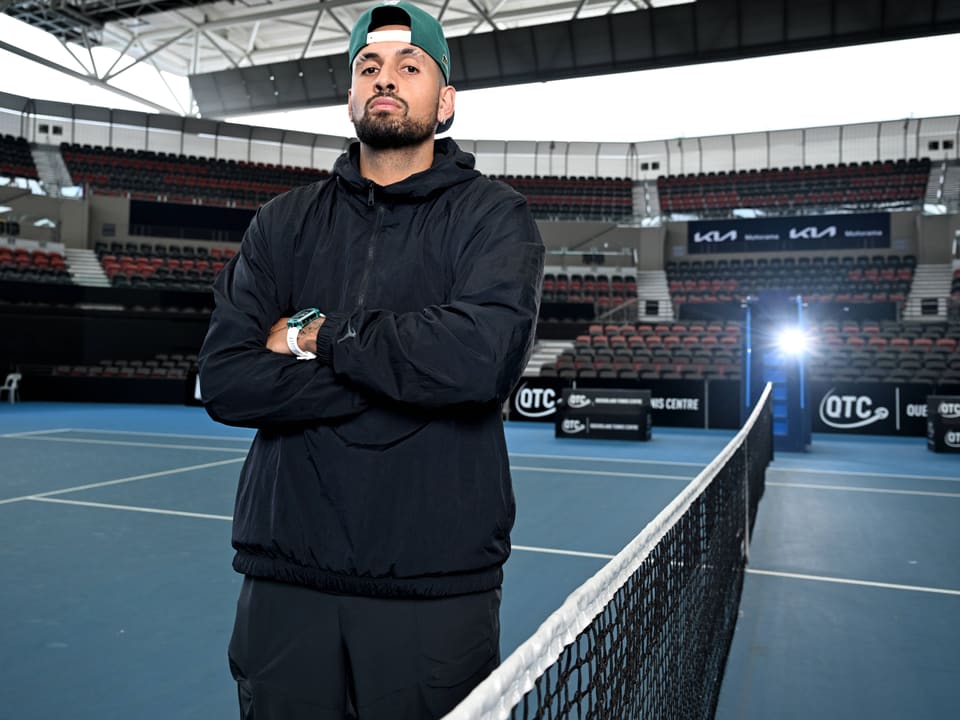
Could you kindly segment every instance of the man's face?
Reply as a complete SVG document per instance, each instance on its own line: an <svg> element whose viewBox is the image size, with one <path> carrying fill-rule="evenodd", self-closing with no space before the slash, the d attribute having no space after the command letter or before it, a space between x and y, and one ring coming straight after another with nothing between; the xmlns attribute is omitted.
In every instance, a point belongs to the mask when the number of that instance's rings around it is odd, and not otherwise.
<svg viewBox="0 0 960 720"><path fill-rule="evenodd" d="M376 42L363 48L354 61L351 87L348 98L349 114L361 142L377 149L396 149L418 145L432 138L439 121L450 116L453 111L453 88L445 85L441 70L434 60L418 47L402 42ZM384 26L377 31L409 30L402 26Z"/></svg>

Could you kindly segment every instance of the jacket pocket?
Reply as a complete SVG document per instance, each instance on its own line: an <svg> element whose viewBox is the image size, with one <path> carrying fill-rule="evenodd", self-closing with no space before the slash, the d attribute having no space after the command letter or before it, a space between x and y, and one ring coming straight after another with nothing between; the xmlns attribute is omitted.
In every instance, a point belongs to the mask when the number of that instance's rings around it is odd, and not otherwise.
<svg viewBox="0 0 960 720"><path fill-rule="evenodd" d="M371 407L359 415L339 424L332 426L333 433L348 446L372 449L385 449L393 446L416 434L429 423L428 419L389 408L379 407Z"/></svg>

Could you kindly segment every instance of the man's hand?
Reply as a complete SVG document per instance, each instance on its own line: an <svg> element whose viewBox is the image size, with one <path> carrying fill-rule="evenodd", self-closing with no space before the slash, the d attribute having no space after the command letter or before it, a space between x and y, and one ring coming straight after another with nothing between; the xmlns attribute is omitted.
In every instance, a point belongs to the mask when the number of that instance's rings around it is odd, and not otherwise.
<svg viewBox="0 0 960 720"><path fill-rule="evenodd" d="M267 349L280 354L292 355L287 345L286 338L288 317L283 317L274 323L269 332L266 344Z"/></svg>
<svg viewBox="0 0 960 720"><path fill-rule="evenodd" d="M288 317L281 317L270 329L266 343L266 348L273 352L292 356L286 341ZM324 318L318 318L300 330L297 343L301 350L308 352L316 352L316 340L318 331L324 322Z"/></svg>

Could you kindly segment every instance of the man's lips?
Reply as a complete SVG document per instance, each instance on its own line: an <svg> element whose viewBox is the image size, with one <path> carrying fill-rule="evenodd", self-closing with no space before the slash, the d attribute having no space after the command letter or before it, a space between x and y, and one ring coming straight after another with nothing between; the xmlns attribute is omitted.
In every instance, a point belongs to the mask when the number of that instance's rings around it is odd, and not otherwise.
<svg viewBox="0 0 960 720"><path fill-rule="evenodd" d="M368 110L372 111L400 109L402 106L401 102L395 99L386 97L377 97L368 102Z"/></svg>

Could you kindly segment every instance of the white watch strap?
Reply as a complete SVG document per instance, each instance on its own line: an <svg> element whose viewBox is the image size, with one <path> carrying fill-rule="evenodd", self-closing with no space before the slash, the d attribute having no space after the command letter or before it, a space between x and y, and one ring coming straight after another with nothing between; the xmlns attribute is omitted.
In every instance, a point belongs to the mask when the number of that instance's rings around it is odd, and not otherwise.
<svg viewBox="0 0 960 720"><path fill-rule="evenodd" d="M291 352L300 360L316 359L316 355L317 354L300 349L297 343L300 328L296 327L287 327L287 345Z"/></svg>

